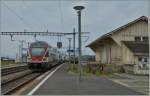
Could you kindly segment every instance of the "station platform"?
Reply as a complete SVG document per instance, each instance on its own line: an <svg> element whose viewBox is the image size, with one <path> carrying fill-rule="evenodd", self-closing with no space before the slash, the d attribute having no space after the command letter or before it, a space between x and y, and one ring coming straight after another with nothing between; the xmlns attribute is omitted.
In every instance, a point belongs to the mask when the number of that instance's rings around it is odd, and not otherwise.
<svg viewBox="0 0 150 96"><path fill-rule="evenodd" d="M96 76L92 75L88 76L82 76L82 80L80 83L78 80L79 78L77 74L68 73L67 70L67 64L64 64L51 76L38 88L35 91L32 95L143 95L143 94L132 90L127 87L123 86L112 81L107 78L108 77L102 76Z"/></svg>

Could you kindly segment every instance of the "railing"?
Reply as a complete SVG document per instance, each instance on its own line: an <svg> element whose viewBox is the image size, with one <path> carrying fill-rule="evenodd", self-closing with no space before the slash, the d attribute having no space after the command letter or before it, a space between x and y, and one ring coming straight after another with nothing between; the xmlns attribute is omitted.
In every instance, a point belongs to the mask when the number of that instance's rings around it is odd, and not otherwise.
<svg viewBox="0 0 150 96"><path fill-rule="evenodd" d="M144 75L148 75L149 73L149 68L147 63L146 66L141 66L137 64L136 66L135 64L133 70L134 68L134 74Z"/></svg>
<svg viewBox="0 0 150 96"><path fill-rule="evenodd" d="M141 75L148 75L149 73L148 63L147 66L141 66L137 64L124 64L123 66L125 73L129 73Z"/></svg>

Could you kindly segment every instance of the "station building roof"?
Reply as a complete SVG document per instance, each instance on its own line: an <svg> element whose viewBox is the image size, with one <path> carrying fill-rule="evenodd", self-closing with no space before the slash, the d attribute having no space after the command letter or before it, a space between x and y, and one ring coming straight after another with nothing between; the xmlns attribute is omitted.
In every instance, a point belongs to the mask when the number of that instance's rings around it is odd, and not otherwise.
<svg viewBox="0 0 150 96"><path fill-rule="evenodd" d="M143 21L148 21L148 17L144 16L142 16L138 18L137 19L126 24L112 31L101 36L94 41L87 45L86 47L90 47L99 41L106 38L111 36L113 34L123 29L128 27L129 26L137 22L142 20Z"/></svg>

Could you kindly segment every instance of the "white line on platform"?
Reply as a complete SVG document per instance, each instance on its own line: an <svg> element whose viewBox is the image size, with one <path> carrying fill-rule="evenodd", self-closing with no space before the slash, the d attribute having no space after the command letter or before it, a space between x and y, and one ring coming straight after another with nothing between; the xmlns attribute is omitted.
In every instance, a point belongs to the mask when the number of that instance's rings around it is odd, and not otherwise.
<svg viewBox="0 0 150 96"><path fill-rule="evenodd" d="M32 95L44 82L57 71L63 64L60 65L53 71L46 77L33 89L26 95Z"/></svg>
<svg viewBox="0 0 150 96"><path fill-rule="evenodd" d="M123 86L130 87L129 85L122 82L118 80L111 80L114 81L116 83L123 85Z"/></svg>

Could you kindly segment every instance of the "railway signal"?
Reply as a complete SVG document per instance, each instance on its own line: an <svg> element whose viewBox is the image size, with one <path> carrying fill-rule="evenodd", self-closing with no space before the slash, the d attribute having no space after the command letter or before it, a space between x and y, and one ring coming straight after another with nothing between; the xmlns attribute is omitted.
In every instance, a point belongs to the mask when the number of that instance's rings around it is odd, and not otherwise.
<svg viewBox="0 0 150 96"><path fill-rule="evenodd" d="M62 42L57 42L57 46L58 48L62 48Z"/></svg>
<svg viewBox="0 0 150 96"><path fill-rule="evenodd" d="M62 48L61 36L62 35L58 36L58 40L57 45L58 48Z"/></svg>
<svg viewBox="0 0 150 96"><path fill-rule="evenodd" d="M68 50L66 51L68 52L74 52L74 50L70 50L72 49Z"/></svg>

